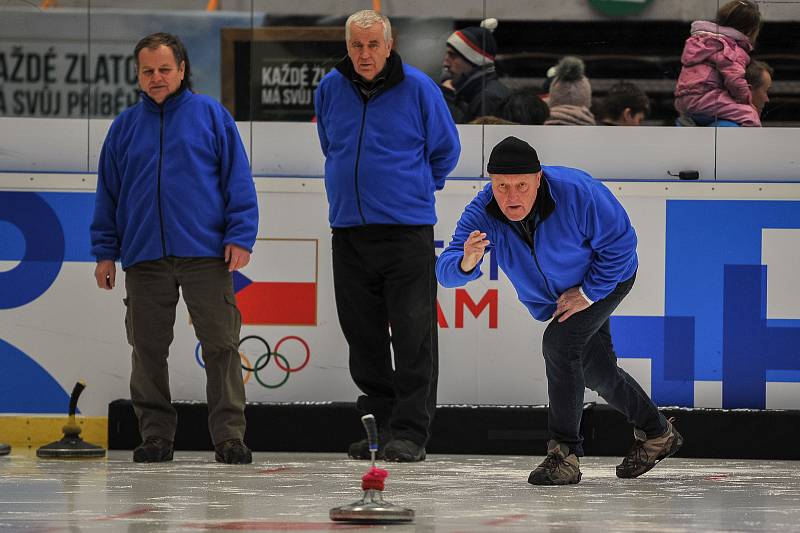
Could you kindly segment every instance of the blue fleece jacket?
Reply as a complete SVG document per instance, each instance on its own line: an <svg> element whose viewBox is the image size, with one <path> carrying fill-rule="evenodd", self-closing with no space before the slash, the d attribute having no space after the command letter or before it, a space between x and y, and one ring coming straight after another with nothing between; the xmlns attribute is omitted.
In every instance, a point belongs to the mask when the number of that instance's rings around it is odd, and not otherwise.
<svg viewBox="0 0 800 533"><path fill-rule="evenodd" d="M434 191L444 188L445 178L456 165L461 150L457 131L439 87L426 75L414 67L403 64L393 51L390 61L396 61L384 88L365 101L354 82L337 67L324 77L314 95L319 137L325 159L325 182L329 205L329 222L332 227L349 227L370 224L428 225L436 222Z"/></svg>
<svg viewBox="0 0 800 533"><path fill-rule="evenodd" d="M438 280L445 287L461 286L481 276L480 265L467 274L460 268L465 240L472 231L479 230L486 233L498 265L508 277L522 302L537 320L548 321L556 309L556 299L569 288L580 286L589 299L597 301L607 296L619 282L629 279L636 271L638 264L636 250L637 238L628 216L621 204L605 186L583 171L564 167L543 167L543 178L533 210L526 222L529 230L527 237L522 222L512 222L503 215L494 199L490 182L483 188L466 208L458 222L451 242L438 258L436 270Z"/></svg>
<svg viewBox="0 0 800 533"><path fill-rule="evenodd" d="M251 252L257 235L258 211L255 189L246 154L234 121L225 108L209 97L183 90L169 98L160 106L143 93L140 102L126 110L115 119L106 138L100 156L94 217L91 227L92 254L98 259L120 260L123 268L145 261L168 257L223 257L225 244L234 244Z"/></svg>

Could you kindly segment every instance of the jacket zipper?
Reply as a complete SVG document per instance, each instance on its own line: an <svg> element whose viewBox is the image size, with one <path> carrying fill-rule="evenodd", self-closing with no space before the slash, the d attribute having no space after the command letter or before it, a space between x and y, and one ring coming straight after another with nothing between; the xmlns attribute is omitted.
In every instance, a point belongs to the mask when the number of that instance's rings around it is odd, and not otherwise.
<svg viewBox="0 0 800 533"><path fill-rule="evenodd" d="M535 249L535 234L538 224L534 221L533 231L529 232L531 239L530 245L531 253L534 260L535 264L543 279L545 287L548 293L554 301L558 299L557 298L552 291L549 285L549 282L544 273L541 267L536 254ZM521 222L524 232L529 233L524 222ZM526 242L527 244L527 239L524 239Z"/></svg>
<svg viewBox="0 0 800 533"><path fill-rule="evenodd" d="M367 225L361 203L360 194L358 181L362 139L365 125L365 120L367 108L367 101L363 101L363 107L361 125L359 135L357 149L357 155L355 163L354 176L354 181L357 205L362 224Z"/></svg>
<svg viewBox="0 0 800 533"><path fill-rule="evenodd" d="M162 105L160 112L160 149L157 170L157 198L160 227L160 232L162 248L162 253L163 259L167 257L164 227L163 213L161 195L161 176L163 156L164 134L164 110Z"/></svg>

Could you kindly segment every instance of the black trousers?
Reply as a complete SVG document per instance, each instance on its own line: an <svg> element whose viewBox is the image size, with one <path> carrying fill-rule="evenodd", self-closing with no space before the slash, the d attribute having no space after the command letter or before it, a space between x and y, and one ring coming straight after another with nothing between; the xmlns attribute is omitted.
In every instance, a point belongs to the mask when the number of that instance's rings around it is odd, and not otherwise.
<svg viewBox="0 0 800 533"><path fill-rule="evenodd" d="M351 228L334 228L332 237L334 286L339 322L349 346L349 369L354 382L363 393L356 402L360 411L374 414L379 425L390 428L393 438L407 439L421 445L427 444L436 405L438 373L438 346L436 300L435 257L432 226L371 225Z"/></svg>
<svg viewBox="0 0 800 533"><path fill-rule="evenodd" d="M543 334L543 353L545 358L549 400L548 419L549 431L552 439L569 446L571 451L579 456L583 455L582 438L579 432L585 387L595 391L612 407L623 414L629 422L646 433L648 438L659 436L667 430L666 419L638 383L628 374L618 366L610 332L609 317L633 287L635 276L618 284L608 296L560 323L553 318Z"/></svg>

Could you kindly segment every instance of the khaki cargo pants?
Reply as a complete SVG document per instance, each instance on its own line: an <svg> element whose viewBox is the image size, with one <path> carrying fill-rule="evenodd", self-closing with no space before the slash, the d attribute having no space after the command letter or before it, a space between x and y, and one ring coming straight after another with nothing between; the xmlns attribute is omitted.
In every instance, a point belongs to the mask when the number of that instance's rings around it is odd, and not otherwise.
<svg viewBox="0 0 800 533"><path fill-rule="evenodd" d="M229 439L242 439L245 431L245 395L238 350L241 316L236 306L231 275L222 258L169 258L139 263L126 269L125 282L127 296L124 300L127 308L125 322L128 341L133 348L130 392L142 439L153 436L173 441L177 423L177 414L171 403L167 358L172 340L179 289L187 306L196 335L200 342L207 377L206 394L209 414L208 423L214 445Z"/></svg>

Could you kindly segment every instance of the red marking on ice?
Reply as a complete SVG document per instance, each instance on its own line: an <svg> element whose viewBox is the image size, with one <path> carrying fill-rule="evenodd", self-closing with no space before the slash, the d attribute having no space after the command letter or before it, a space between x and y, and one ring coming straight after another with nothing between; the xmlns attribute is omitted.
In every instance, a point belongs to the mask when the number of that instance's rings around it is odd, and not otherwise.
<svg viewBox="0 0 800 533"><path fill-rule="evenodd" d="M484 520L483 525L492 526L498 526L506 524L512 522L516 522L522 520L529 515L523 514L516 514L485 521Z"/></svg>
<svg viewBox="0 0 800 533"><path fill-rule="evenodd" d="M182 527L197 529L238 531L244 530L259 531L317 531L340 530L362 529L366 527L373 527L370 525L348 524L340 524L328 522L286 522L264 521L238 521L234 522L204 523L191 523L183 524Z"/></svg>
<svg viewBox="0 0 800 533"><path fill-rule="evenodd" d="M263 469L258 471L259 473L268 474L278 473L286 471L291 470L294 468L292 467L282 466L284 467L278 467Z"/></svg>

